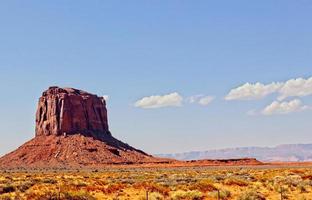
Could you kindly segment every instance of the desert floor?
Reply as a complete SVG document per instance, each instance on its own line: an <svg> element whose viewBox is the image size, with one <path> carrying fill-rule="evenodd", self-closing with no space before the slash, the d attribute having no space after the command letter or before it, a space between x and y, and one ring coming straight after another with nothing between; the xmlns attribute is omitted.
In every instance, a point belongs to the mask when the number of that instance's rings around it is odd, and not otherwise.
<svg viewBox="0 0 312 200"><path fill-rule="evenodd" d="M312 167L306 166L285 166L279 165L277 166L222 167L172 167L160 168L156 167L150 168L108 168L93 170L80 169L70 170L6 170L0 171L0 199L28 199L32 200L41 199L120 199L149 199L153 200L158 199L234 199L241 200L274 199L312 200Z"/></svg>

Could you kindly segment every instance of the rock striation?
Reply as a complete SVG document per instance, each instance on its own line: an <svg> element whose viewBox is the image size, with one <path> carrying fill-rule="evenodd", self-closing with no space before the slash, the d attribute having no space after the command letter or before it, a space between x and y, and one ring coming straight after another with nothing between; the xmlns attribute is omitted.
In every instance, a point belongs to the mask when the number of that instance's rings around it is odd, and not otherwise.
<svg viewBox="0 0 312 200"><path fill-rule="evenodd" d="M88 136L92 136L98 139L102 139L101 136L110 135L108 124L107 115L106 103L103 97L99 97L93 94L88 93L84 91L71 88L51 87L43 93L39 100L36 116L36 136L49 135L54 135L58 136L66 134L72 134L79 133Z"/></svg>

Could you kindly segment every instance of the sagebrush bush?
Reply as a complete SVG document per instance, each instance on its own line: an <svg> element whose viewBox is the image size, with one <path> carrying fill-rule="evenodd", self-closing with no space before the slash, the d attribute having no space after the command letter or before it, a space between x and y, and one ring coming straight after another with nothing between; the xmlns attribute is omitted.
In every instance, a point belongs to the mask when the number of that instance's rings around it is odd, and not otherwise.
<svg viewBox="0 0 312 200"><path fill-rule="evenodd" d="M299 184L298 187L299 191L302 193L308 192L306 187L306 183L305 185L303 182Z"/></svg>
<svg viewBox="0 0 312 200"><path fill-rule="evenodd" d="M103 190L102 191L106 194L111 194L116 193L116 192L121 190L125 188L127 186L121 183L116 183L114 184L110 184Z"/></svg>
<svg viewBox="0 0 312 200"><path fill-rule="evenodd" d="M56 180L48 178L44 178L42 181L42 183L49 184L55 184L58 182Z"/></svg>
<svg viewBox="0 0 312 200"><path fill-rule="evenodd" d="M27 199L36 200L57 200L61 199L59 194L55 192L50 191L48 192L44 192L43 194L35 193L28 193L27 195Z"/></svg>
<svg viewBox="0 0 312 200"><path fill-rule="evenodd" d="M248 186L248 182L244 180L236 178L228 178L230 179L226 179L224 182L225 185L232 186L234 185L242 187L247 186Z"/></svg>
<svg viewBox="0 0 312 200"><path fill-rule="evenodd" d="M216 188L211 180L202 180L198 182L194 184L193 184L188 188L191 190L198 190L205 193L208 192L216 190L218 188Z"/></svg>
<svg viewBox="0 0 312 200"><path fill-rule="evenodd" d="M142 182L141 183L137 183L132 186L136 189L142 189L146 190L150 192L157 192L165 196L168 196L170 191L170 189L169 188L159 184L154 183Z"/></svg>
<svg viewBox="0 0 312 200"><path fill-rule="evenodd" d="M238 200L265 200L266 198L261 194L255 191L248 191L240 195L237 199Z"/></svg>
<svg viewBox="0 0 312 200"><path fill-rule="evenodd" d="M285 179L285 184L287 184L289 186L293 186L295 187L302 182L302 180L301 176L297 175L290 175L292 176L287 176Z"/></svg>
<svg viewBox="0 0 312 200"><path fill-rule="evenodd" d="M216 199L218 199L218 195L219 195L219 196L221 200L225 200L230 199L231 195L231 192L227 190L221 190L220 189L219 194L218 193L218 191L216 191L212 192L208 195Z"/></svg>
<svg viewBox="0 0 312 200"><path fill-rule="evenodd" d="M88 186L86 185L88 184L83 181L79 180L75 180L73 183L74 186L79 187L83 187Z"/></svg>
<svg viewBox="0 0 312 200"><path fill-rule="evenodd" d="M17 189L21 192L25 192L33 186L35 185L35 183L31 181L26 181L28 182L24 182L17 186Z"/></svg>
<svg viewBox="0 0 312 200"><path fill-rule="evenodd" d="M72 191L70 192L64 193L64 199L69 200L96 200L96 198L95 198L89 194L84 191Z"/></svg>
<svg viewBox="0 0 312 200"><path fill-rule="evenodd" d="M164 198L165 197L161 194L157 192L152 192L151 194L150 192L148 198L149 196L149 200L163 200Z"/></svg>
<svg viewBox="0 0 312 200"><path fill-rule="evenodd" d="M170 199L175 200L199 200L203 199L203 194L199 191L195 190L187 191L178 190L178 191L171 192L170 195Z"/></svg>

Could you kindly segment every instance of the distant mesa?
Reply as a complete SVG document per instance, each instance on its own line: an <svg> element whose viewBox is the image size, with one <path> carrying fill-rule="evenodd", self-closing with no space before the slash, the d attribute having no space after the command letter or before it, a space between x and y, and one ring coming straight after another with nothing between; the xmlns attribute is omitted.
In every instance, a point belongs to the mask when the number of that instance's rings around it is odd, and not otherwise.
<svg viewBox="0 0 312 200"><path fill-rule="evenodd" d="M104 98L98 96L78 89L70 88L51 87L47 90L45 90L39 100L36 116L35 138L27 142L16 150L0 158L0 166L13 168L16 167L67 167L90 166L98 166L110 164L151 163L163 162L162 159L156 158L123 142L118 140L112 136L109 130L106 103Z"/></svg>
<svg viewBox="0 0 312 200"><path fill-rule="evenodd" d="M197 151L181 153L173 154L159 154L154 156L165 157L175 159L188 161L186 160L214 159L224 159L233 158L231 159L246 157L256 158L258 160L264 162L312 162L312 144L287 144L285 145L279 145L275 147L244 147L234 148L222 149L203 151Z"/></svg>

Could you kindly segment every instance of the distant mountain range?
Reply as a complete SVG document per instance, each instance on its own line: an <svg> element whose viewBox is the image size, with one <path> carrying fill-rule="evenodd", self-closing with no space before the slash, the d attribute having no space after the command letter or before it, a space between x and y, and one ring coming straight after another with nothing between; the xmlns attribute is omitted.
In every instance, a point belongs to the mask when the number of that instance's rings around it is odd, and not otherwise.
<svg viewBox="0 0 312 200"><path fill-rule="evenodd" d="M231 148L214 150L202 151L195 151L182 153L170 154L157 154L156 156L181 160L190 160L211 159L219 159L240 158L247 157L251 158L255 158L260 161L269 162L281 161L288 162L303 162L312 161L312 144L286 144L273 147L251 147Z"/></svg>

